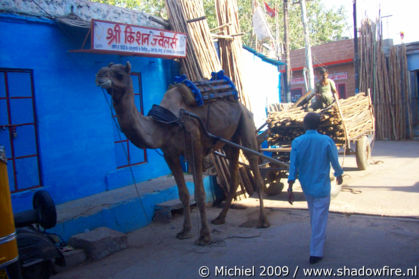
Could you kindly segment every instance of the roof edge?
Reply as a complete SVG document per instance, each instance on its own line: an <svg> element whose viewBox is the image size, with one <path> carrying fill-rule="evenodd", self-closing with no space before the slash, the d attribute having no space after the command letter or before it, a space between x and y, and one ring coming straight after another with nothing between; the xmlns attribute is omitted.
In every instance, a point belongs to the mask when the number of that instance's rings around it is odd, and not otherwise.
<svg viewBox="0 0 419 279"><path fill-rule="evenodd" d="M245 45L243 45L243 48L250 52L256 56L260 58L264 61L268 63L272 64L276 66L286 65L287 64L278 60L276 60L269 58L266 56L247 46Z"/></svg>

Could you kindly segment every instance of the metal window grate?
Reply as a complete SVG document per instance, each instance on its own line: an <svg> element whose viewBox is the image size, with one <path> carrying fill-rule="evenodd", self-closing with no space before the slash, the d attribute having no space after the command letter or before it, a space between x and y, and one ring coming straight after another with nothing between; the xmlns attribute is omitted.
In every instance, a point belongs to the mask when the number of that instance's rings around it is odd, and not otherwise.
<svg viewBox="0 0 419 279"><path fill-rule="evenodd" d="M35 188L41 187L42 183L39 154L38 130L35 109L33 70L27 69L12 69L0 68L0 145L5 146L8 163L8 171L10 191L13 193Z"/></svg>
<svg viewBox="0 0 419 279"><path fill-rule="evenodd" d="M132 144L125 136L124 134L115 127L115 138L114 142L115 144L115 151L116 163L117 169L119 169L142 164L147 163L147 153L146 149L141 149ZM143 105L142 82L141 77L141 73L133 72L132 71L131 75L133 82L135 103L136 103L137 108L141 114L144 114ZM117 117L113 110L113 117L116 118Z"/></svg>

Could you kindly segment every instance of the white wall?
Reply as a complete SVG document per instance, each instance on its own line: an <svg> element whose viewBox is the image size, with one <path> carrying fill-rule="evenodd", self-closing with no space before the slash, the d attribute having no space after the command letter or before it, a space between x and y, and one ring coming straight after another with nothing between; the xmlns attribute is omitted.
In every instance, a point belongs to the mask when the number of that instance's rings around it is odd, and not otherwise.
<svg viewBox="0 0 419 279"><path fill-rule="evenodd" d="M251 109L254 116L255 123L257 128L264 124L266 120L266 110L269 104L279 103L280 99L280 73L278 70L277 66L264 61L247 50L243 48L242 55L242 61L243 68L242 70L245 93L249 98L251 105Z"/></svg>

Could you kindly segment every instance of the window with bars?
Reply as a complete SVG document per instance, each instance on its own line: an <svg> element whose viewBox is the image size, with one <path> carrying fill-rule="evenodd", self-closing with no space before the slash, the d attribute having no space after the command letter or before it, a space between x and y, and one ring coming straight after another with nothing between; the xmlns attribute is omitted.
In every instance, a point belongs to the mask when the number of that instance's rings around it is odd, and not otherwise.
<svg viewBox="0 0 419 279"><path fill-rule="evenodd" d="M40 187L42 184L42 177L40 171L40 162L38 144L38 131L35 106L33 71L29 69L0 69L0 145L4 146L6 153L10 192L14 193Z"/></svg>
<svg viewBox="0 0 419 279"><path fill-rule="evenodd" d="M137 147L127 139L123 133L114 124L114 133L115 153L116 163L117 169L119 169L136 165L147 163L147 154L146 149L141 149ZM133 82L134 96L135 103L139 112L144 115L143 106L143 101L142 86L141 73L132 72L131 77ZM113 117L116 124L116 115L113 110Z"/></svg>

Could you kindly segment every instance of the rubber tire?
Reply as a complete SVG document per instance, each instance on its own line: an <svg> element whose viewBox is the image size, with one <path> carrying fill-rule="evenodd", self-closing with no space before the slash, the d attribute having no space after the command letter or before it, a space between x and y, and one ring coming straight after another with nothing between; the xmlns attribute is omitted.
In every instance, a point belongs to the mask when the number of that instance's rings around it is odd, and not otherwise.
<svg viewBox="0 0 419 279"><path fill-rule="evenodd" d="M279 195L282 191L284 187L284 184L278 181L279 182L271 182L265 192L268 196L272 196Z"/></svg>
<svg viewBox="0 0 419 279"><path fill-rule="evenodd" d="M54 228L57 222L57 216L55 204L53 200L47 191L41 190L35 193L33 197L33 208L37 214L37 222L45 229Z"/></svg>
<svg viewBox="0 0 419 279"><path fill-rule="evenodd" d="M49 279L51 274L50 262L44 261L25 268L22 268L22 274L24 279Z"/></svg>
<svg viewBox="0 0 419 279"><path fill-rule="evenodd" d="M367 169L369 164L369 160L371 156L371 148L367 137L363 135L356 143L356 162L359 170L365 170Z"/></svg>

